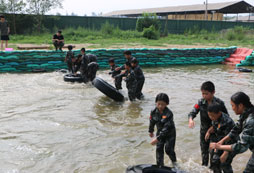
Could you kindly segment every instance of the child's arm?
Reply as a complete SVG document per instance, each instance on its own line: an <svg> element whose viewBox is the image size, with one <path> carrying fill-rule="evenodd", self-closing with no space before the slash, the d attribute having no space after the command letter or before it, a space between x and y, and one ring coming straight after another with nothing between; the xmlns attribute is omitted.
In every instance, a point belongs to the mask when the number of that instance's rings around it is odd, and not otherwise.
<svg viewBox="0 0 254 173"><path fill-rule="evenodd" d="M221 163L225 163L228 157L229 153L228 151L224 151L222 155L220 157L220 161Z"/></svg>
<svg viewBox="0 0 254 173"><path fill-rule="evenodd" d="M214 129L212 125L207 131L205 137L205 141L208 141L210 137L211 133L214 133Z"/></svg>
<svg viewBox="0 0 254 173"><path fill-rule="evenodd" d="M149 132L148 130L149 134L149 135L151 138L154 137L154 127L156 123L153 119L152 116L152 112L150 115Z"/></svg>
<svg viewBox="0 0 254 173"><path fill-rule="evenodd" d="M194 119L199 112L200 110L200 102L199 100L198 104L195 104L193 109L192 110L188 115L189 124L189 128L194 128L195 126L195 124Z"/></svg>

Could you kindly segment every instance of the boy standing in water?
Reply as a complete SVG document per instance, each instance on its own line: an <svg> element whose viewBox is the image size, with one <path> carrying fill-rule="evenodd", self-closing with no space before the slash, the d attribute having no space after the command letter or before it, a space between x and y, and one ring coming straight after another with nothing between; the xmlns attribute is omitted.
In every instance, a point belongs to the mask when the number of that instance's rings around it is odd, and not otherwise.
<svg viewBox="0 0 254 173"><path fill-rule="evenodd" d="M136 96L138 100L139 98L139 100L143 98L142 90L145 80L145 78L143 72L138 63L138 60L135 58L133 58L131 62L132 68L134 71L136 77L137 83Z"/></svg>
<svg viewBox="0 0 254 173"><path fill-rule="evenodd" d="M116 66L115 62L113 58L110 58L108 62L110 66L110 70L109 75L111 75L111 77L115 79L115 86L117 90L118 88L118 91L121 87L120 85L119 87L119 82L117 80L116 76L120 74L121 72L121 70L116 71L117 65Z"/></svg>
<svg viewBox="0 0 254 173"><path fill-rule="evenodd" d="M69 45L68 48L69 51L67 53L65 58L65 62L67 62L68 69L70 73L74 73L73 62L74 64L74 53L72 51L73 48L72 45Z"/></svg>
<svg viewBox="0 0 254 173"><path fill-rule="evenodd" d="M126 62L125 64L126 74L125 72L126 76L126 80L125 78L126 84L126 86L128 90L128 94L130 101L134 101L136 97L136 89L137 83L134 71L131 68L131 64L128 62Z"/></svg>
<svg viewBox="0 0 254 173"><path fill-rule="evenodd" d="M115 76L115 80L117 87L115 87L119 90L122 89L122 79L126 74L124 73L127 73L123 70L125 70L125 65L120 66L122 67L117 67L115 70L117 71L122 70L122 71L121 75L119 75ZM125 51L124 50L124 54L126 61L127 62L131 64L131 62L134 57L132 57L132 55L131 51L127 51L129 50Z"/></svg>
<svg viewBox="0 0 254 173"><path fill-rule="evenodd" d="M172 162L175 167L177 161L175 151L174 152L176 137L176 131L173 117L173 113L171 111L167 106L169 103L169 99L168 95L164 93L161 93L156 96L156 108L151 111L150 118L149 131L149 135L152 139L154 136L154 127L156 124L157 130L156 136L151 142L152 145L157 145L156 150L156 156L157 164L160 168L164 166L164 148L167 155L168 155Z"/></svg>
<svg viewBox="0 0 254 173"><path fill-rule="evenodd" d="M210 81L209 81L202 83L201 89L202 97L194 107L188 116L189 120L189 128L194 128L195 124L194 119L199 112L200 112L200 122L201 120L200 127L200 142L202 158L202 165L204 166L208 166L209 158L209 145L210 141L209 140L205 141L205 136L207 131L211 126L212 125L211 120L208 116L207 107L212 103L218 103L221 107L221 111L227 114L228 114L227 110L224 104L224 102L214 96L215 92L215 88L214 84Z"/></svg>
<svg viewBox="0 0 254 173"><path fill-rule="evenodd" d="M218 142L226 136L231 130L235 125L234 121L226 114L222 112L221 111L221 106L217 103L213 103L208 106L208 115L209 117L212 121L212 125L207 132L205 138L206 141L208 141L212 133L213 135L214 133L213 137L211 137L210 141L213 142ZM222 171L225 173L233 173L233 170L231 164L233 159L235 155L231 152L225 152L218 150L216 151L212 150L211 153L211 169L212 169L214 173L221 173ZM231 144L237 141L235 140L234 140L229 143L226 144Z"/></svg>

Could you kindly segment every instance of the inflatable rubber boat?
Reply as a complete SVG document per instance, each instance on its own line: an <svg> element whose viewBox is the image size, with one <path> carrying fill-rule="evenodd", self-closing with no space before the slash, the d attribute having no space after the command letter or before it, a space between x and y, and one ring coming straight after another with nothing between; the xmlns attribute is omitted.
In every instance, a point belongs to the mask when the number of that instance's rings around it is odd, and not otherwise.
<svg viewBox="0 0 254 173"><path fill-rule="evenodd" d="M156 165L147 164L143 164L141 165L131 166L127 168L126 173L186 173L183 171L181 171L174 168L166 167L159 167Z"/></svg>
<svg viewBox="0 0 254 173"><path fill-rule="evenodd" d="M244 68L238 68L239 72L248 72L246 73L250 72L253 72L253 70Z"/></svg>
<svg viewBox="0 0 254 173"><path fill-rule="evenodd" d="M65 75L64 76L64 81L69 82L78 82L82 83L83 81L83 79L80 74L75 75L71 74L67 74Z"/></svg>

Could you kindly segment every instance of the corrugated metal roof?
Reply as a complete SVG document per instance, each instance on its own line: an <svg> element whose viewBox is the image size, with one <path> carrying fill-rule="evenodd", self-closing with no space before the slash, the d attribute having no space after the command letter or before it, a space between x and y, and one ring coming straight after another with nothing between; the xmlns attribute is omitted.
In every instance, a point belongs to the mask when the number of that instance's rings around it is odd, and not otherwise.
<svg viewBox="0 0 254 173"><path fill-rule="evenodd" d="M186 12L205 11L205 7L206 8L204 4L199 4L197 5L191 5L179 6L175 6L156 8L138 9L129 10L125 10L115 11L108 13L107 13L102 16L119 16L130 15L134 15L146 13L168 13L175 13ZM233 2L215 3L209 3L208 6L208 10L211 11L217 11L240 2L245 2L243 1L233 1Z"/></svg>

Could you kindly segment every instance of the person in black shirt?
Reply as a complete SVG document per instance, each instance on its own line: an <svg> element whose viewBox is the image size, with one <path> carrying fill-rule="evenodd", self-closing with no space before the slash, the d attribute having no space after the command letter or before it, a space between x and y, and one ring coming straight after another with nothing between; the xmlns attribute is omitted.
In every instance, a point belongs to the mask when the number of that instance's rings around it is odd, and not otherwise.
<svg viewBox="0 0 254 173"><path fill-rule="evenodd" d="M141 99L143 98L142 90L145 80L145 78L142 70L138 64L138 60L135 58L133 58L131 62L132 68L134 71L136 77L137 83L136 94L136 98L140 100Z"/></svg>
<svg viewBox="0 0 254 173"><path fill-rule="evenodd" d="M1 41L1 50L3 50L3 45L5 41L5 48L8 48L8 44L10 29L8 22L6 21L4 16L0 16L0 25Z"/></svg>
<svg viewBox="0 0 254 173"><path fill-rule="evenodd" d="M53 39L52 40L56 50L57 52L58 49L62 51L62 49L64 45L64 36L62 35L62 31L58 31L57 33L53 35Z"/></svg>
<svg viewBox="0 0 254 173"><path fill-rule="evenodd" d="M176 135L176 130L172 111L166 106L169 104L169 99L168 95L164 93L161 93L156 96L156 108L151 111L150 116L149 133L149 135L152 139L154 136L154 127L156 124L157 130L157 132L155 137L151 142L152 145L157 145L156 150L156 154L157 166L162 167L164 166L164 150L171 160L174 166L177 166L177 161L176 154L174 150L175 149Z"/></svg>

